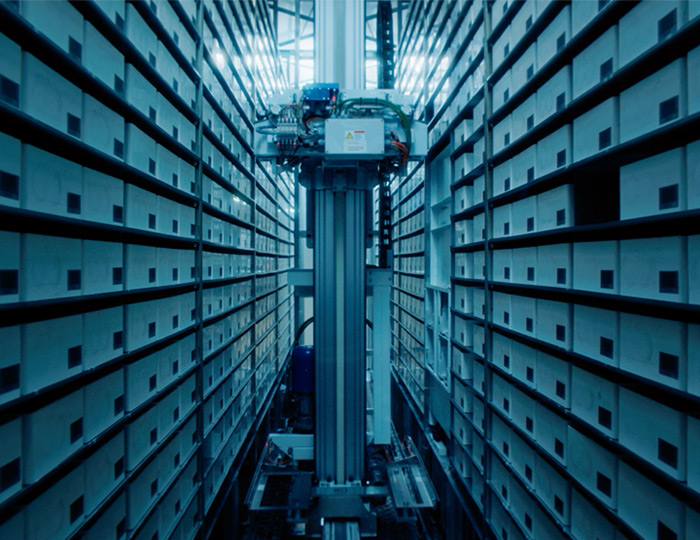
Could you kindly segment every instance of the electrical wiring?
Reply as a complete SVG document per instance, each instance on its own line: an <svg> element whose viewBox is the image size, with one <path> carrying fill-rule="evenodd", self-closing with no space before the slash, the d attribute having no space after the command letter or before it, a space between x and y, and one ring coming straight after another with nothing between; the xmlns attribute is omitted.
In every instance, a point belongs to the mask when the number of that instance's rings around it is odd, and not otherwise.
<svg viewBox="0 0 700 540"><path fill-rule="evenodd" d="M342 101L337 104L337 115L340 116L346 108L358 105L372 105L381 106L389 109L397 115L405 133L406 137L406 148L410 153L411 143L411 138L410 121L401 108L390 101L376 98L375 99L361 98L352 98L347 100Z"/></svg>

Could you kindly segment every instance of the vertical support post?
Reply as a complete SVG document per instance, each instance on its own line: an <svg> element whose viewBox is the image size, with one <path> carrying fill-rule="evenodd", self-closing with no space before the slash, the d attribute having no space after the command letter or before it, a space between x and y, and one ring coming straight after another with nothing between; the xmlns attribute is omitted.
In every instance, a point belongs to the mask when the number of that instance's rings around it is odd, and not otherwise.
<svg viewBox="0 0 700 540"><path fill-rule="evenodd" d="M373 390L374 404L374 444L390 444L391 440L391 361L390 356L391 348L390 307L392 280L392 268L381 268L379 269L371 269L369 283L373 289L372 317L373 323L373 343L374 347L373 360L373 378L374 386Z"/></svg>
<svg viewBox="0 0 700 540"><path fill-rule="evenodd" d="M365 85L364 68L365 0L345 0L339 1L315 0L315 53L314 78L316 82L336 82L344 89L363 89Z"/></svg>
<svg viewBox="0 0 700 540"><path fill-rule="evenodd" d="M360 481L364 474L365 430L365 384L366 362L365 334L365 202L368 192L357 179L363 176L355 169L319 169L314 172L317 182L312 192L314 197L314 323L316 415L316 432L315 441L316 473L319 481L342 484Z"/></svg>

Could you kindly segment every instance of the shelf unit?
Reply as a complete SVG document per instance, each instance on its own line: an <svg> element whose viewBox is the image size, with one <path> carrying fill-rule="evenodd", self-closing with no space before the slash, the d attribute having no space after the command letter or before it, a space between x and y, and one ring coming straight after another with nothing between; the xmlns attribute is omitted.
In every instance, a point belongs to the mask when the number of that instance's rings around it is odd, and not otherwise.
<svg viewBox="0 0 700 540"><path fill-rule="evenodd" d="M410 2L399 52L399 89L420 93L416 114L430 125L430 149L425 165L425 326L424 403L410 399L415 378L407 369L395 369L395 384L412 419L394 411L427 451L424 460L463 510L442 515L449 538L693 538L700 525L700 469L694 448L700 439L700 358L696 351L700 334L699 232L700 90L695 74L700 64L700 1L512 1ZM451 229L450 256L442 255L440 229L444 170L449 170ZM442 397L438 351L432 326L449 334L448 380L449 400ZM446 328L436 321L439 273L449 268L450 325ZM411 218L420 221L421 211L411 208ZM440 441L447 445L447 457L440 455Z"/></svg>
<svg viewBox="0 0 700 540"><path fill-rule="evenodd" d="M0 538L191 538L208 535L281 380L292 341L292 291L285 272L293 263L293 177L252 155L254 104L285 85L277 59L270 16L264 3L247 1L205 2L5 2L0 5L0 246L0 340L3 350L0 368Z"/></svg>

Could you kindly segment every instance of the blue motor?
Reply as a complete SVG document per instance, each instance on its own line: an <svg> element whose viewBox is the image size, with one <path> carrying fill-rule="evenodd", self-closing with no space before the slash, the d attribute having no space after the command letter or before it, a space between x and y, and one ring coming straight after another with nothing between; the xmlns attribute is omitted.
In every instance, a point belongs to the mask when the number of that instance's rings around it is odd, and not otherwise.
<svg viewBox="0 0 700 540"><path fill-rule="evenodd" d="M313 346L296 346L292 352L292 392L302 394L312 394L314 391L313 366Z"/></svg>

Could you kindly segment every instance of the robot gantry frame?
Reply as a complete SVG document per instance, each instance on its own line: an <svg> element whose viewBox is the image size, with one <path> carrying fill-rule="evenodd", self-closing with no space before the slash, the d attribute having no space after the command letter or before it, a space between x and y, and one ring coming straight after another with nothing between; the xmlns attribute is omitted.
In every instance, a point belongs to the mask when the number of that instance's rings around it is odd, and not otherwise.
<svg viewBox="0 0 700 540"><path fill-rule="evenodd" d="M292 492L281 500L305 535L316 537L329 535L377 537L377 513L370 501L394 499L394 510L431 507L436 500L427 475L415 451L415 459L393 468L387 460L377 474L377 455L402 456L396 437L392 437L390 423L390 335L389 310L392 269L366 268L366 251L372 240L372 191L378 184L404 172L408 159L421 159L427 154L427 126L412 119L411 98L392 90L363 90L341 91L338 84L315 84L273 96L256 127L255 152L259 158L274 158L281 167L299 167L298 181L309 190L307 227L313 244L313 278L314 332L313 365L314 388L313 457L286 482ZM373 294L373 364L374 428L371 440L366 430L367 398L366 298L369 291ZM271 436L270 448L284 448L285 461L297 464L295 446L309 448L308 434L285 433ZM248 498L251 510L263 510L255 501L264 501L269 478L279 485L279 478L266 467L260 467ZM385 487L374 485L381 476ZM306 493L309 501L300 504ZM275 444L283 436L284 445Z"/></svg>

